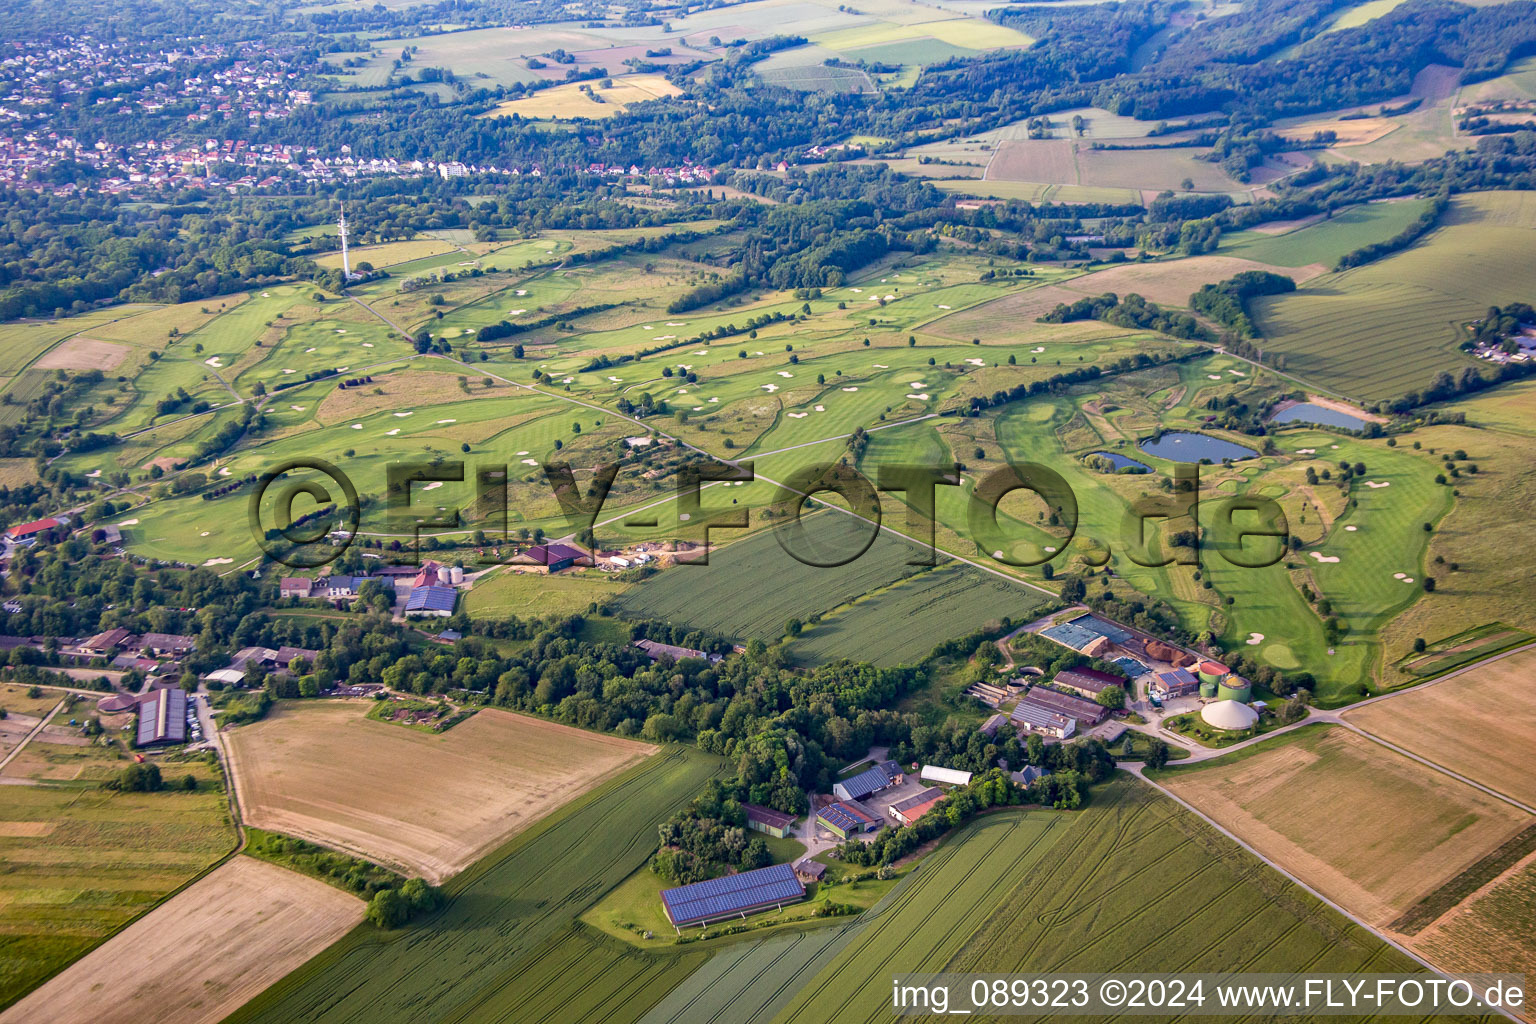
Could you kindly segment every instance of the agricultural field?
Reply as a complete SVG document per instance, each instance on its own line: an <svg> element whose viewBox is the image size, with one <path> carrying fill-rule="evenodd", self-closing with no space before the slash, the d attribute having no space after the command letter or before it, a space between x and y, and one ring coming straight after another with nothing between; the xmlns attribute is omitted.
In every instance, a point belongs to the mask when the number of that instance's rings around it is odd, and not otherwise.
<svg viewBox="0 0 1536 1024"><path fill-rule="evenodd" d="M1118 150L1092 148L1091 142L1071 138L1070 119L1060 120L1053 114L1061 138L1005 140L996 143L996 151L987 164L986 180L1141 190L1182 189L1186 179L1195 191L1240 193L1246 186L1225 174L1219 165L1197 159L1195 149Z"/></svg>
<svg viewBox="0 0 1536 1024"><path fill-rule="evenodd" d="M99 748L47 742L40 736L6 766L0 800L0 890L0 1006L10 1004L218 862L237 846L220 775L202 759L160 763L168 785L189 774L199 781L198 791L123 792L100 789L100 781L131 763Z"/></svg>
<svg viewBox="0 0 1536 1024"><path fill-rule="evenodd" d="M1408 227L1427 207L1427 201L1410 199L1402 201L1371 203L1345 209L1326 219L1310 218L1299 226L1276 232L1272 229L1281 225L1261 225L1253 230L1224 234L1220 248L1222 254L1286 268L1320 265L1325 269L1332 268L1342 256L1367 245L1386 241Z"/></svg>
<svg viewBox="0 0 1536 1024"><path fill-rule="evenodd" d="M790 656L797 662L819 664L846 658L887 666L917 663L925 658L938 639L962 635L1006 617L1018 624L1027 621L1051 596L964 564L952 562L933 570L898 582L829 611L790 645Z"/></svg>
<svg viewBox="0 0 1536 1024"><path fill-rule="evenodd" d="M952 836L878 908L877 914L852 926L850 940L774 1019L874 1022L889 1016L889 976L894 972L942 971L987 973L1134 970L1285 971L1302 962L1319 971L1416 971L1410 960L1324 906L1196 818L1144 785L1124 779L1096 788L1093 803L1078 813L1010 812L985 817ZM824 995L834 985L847 990L847 997L830 1004ZM1148 865L1157 865L1158 884L1146 885ZM1098 913L1108 904L1118 908L1112 915Z"/></svg>
<svg viewBox="0 0 1536 1024"><path fill-rule="evenodd" d="M614 78L611 86L604 88L601 83L583 83L591 92L591 96L576 83L563 84L536 92L524 98L500 103L487 116L509 116L516 114L524 118L553 120L611 117L633 103L679 95L681 91L659 74L636 74Z"/></svg>
<svg viewBox="0 0 1536 1024"><path fill-rule="evenodd" d="M432 1022L462 1014L489 1021L522 1021L532 1000L592 1000L604 1007L597 1017L623 1022L635 1020L704 959L645 953L575 926L576 916L646 862L656 847L656 826L698 793L708 778L724 769L722 761L689 748L671 747L557 810L448 883L449 904L424 927L391 936L360 927L229 1017L232 1024L257 1021L376 1022Z"/></svg>
<svg viewBox="0 0 1536 1024"><path fill-rule="evenodd" d="M236 856L180 892L42 985L5 1014L5 1021L22 1024L136 1024L149 1020L174 1020L188 1024L214 1024L363 921L364 902L322 882L249 857Z"/></svg>
<svg viewBox="0 0 1536 1024"><path fill-rule="evenodd" d="M1536 652L1528 650L1485 662L1468 671L1348 712L1344 719L1352 725L1531 806L1536 806L1536 750L1528 740L1536 733L1536 688L1529 683L1536 668Z"/></svg>
<svg viewBox="0 0 1536 1024"><path fill-rule="evenodd" d="M1159 779L1168 788L1324 894L1375 925L1382 926L1536 821L1529 814L1341 727L1316 726L1292 732L1281 739L1184 769L1167 770ZM1351 822L1349 830L1335 827L1340 820Z"/></svg>
<svg viewBox="0 0 1536 1024"><path fill-rule="evenodd" d="M454 875L589 788L654 753L655 747L487 708L440 735L399 728L364 717L363 704L339 701L281 706L262 720L225 734L242 812L250 824L333 847L435 882Z"/></svg>
<svg viewBox="0 0 1536 1024"><path fill-rule="evenodd" d="M1500 972L1523 973L1528 978L1536 973L1536 856L1530 856L1410 940L1410 946L1444 972Z"/></svg>
<svg viewBox="0 0 1536 1024"><path fill-rule="evenodd" d="M502 570L478 581L464 599L464 607L472 616L493 619L514 616L555 616L588 613L591 604L604 605L618 598L628 589L628 585L616 582L595 570L569 572L553 575Z"/></svg>
<svg viewBox="0 0 1536 1024"><path fill-rule="evenodd" d="M1457 350L1464 337L1459 324L1483 314L1489 306L1517 301L1536 267L1536 199L1523 193L1491 192L1457 196L1438 227L1410 248L1363 267L1317 277L1290 294L1255 301L1255 319L1267 340L1267 350L1285 354L1287 371L1345 394L1371 400L1387 398L1427 384L1438 371L1457 373L1474 362Z"/></svg>

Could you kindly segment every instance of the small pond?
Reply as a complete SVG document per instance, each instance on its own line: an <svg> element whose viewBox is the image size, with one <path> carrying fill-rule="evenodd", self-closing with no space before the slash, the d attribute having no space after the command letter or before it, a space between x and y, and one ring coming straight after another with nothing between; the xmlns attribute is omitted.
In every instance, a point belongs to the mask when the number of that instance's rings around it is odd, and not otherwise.
<svg viewBox="0 0 1536 1024"><path fill-rule="evenodd" d="M1289 407L1273 416L1271 421L1277 423L1307 423L1331 426L1349 430L1363 430L1368 422L1359 417L1312 403L1300 403Z"/></svg>
<svg viewBox="0 0 1536 1024"><path fill-rule="evenodd" d="M1107 460L1112 463L1117 471L1130 470L1137 473L1152 472L1151 467L1141 462L1117 453L1105 451L1097 451L1090 454Z"/></svg>
<svg viewBox="0 0 1536 1024"><path fill-rule="evenodd" d="M1176 462L1196 463L1206 460L1218 465L1224 459L1240 460L1254 457L1257 453L1253 450L1226 440L1195 432L1169 431L1156 440L1147 440L1140 443L1141 449L1151 455Z"/></svg>

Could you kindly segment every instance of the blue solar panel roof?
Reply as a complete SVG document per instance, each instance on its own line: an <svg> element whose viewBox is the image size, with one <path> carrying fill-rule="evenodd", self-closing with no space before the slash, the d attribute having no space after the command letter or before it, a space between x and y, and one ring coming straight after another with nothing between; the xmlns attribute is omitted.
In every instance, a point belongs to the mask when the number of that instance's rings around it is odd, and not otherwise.
<svg viewBox="0 0 1536 1024"><path fill-rule="evenodd" d="M1149 671L1148 666L1133 658L1127 657L1122 657L1114 660L1112 663L1126 671L1133 679Z"/></svg>
<svg viewBox="0 0 1536 1024"><path fill-rule="evenodd" d="M1101 635L1091 630L1085 629L1070 622L1042 630L1040 634L1074 650L1080 650L1096 639Z"/></svg>
<svg viewBox="0 0 1536 1024"><path fill-rule="evenodd" d="M875 766L840 783L851 799L858 799L888 787L891 783L891 778L882 766Z"/></svg>
<svg viewBox="0 0 1536 1024"><path fill-rule="evenodd" d="M823 820L846 832L861 825L862 821L843 808L834 804L821 811L819 815Z"/></svg>
<svg viewBox="0 0 1536 1024"><path fill-rule="evenodd" d="M787 902L803 898L806 891L789 864L781 864L662 891L661 896L670 919L679 925L705 921L780 902Z"/></svg>
<svg viewBox="0 0 1536 1024"><path fill-rule="evenodd" d="M1070 621L1067 625L1072 625L1106 637L1113 643L1120 644L1132 638L1133 634L1121 627L1090 613Z"/></svg>
<svg viewBox="0 0 1536 1024"><path fill-rule="evenodd" d="M456 602L457 592L449 587L429 585L414 588L409 595L405 611L429 610L434 611L444 610L452 611Z"/></svg>

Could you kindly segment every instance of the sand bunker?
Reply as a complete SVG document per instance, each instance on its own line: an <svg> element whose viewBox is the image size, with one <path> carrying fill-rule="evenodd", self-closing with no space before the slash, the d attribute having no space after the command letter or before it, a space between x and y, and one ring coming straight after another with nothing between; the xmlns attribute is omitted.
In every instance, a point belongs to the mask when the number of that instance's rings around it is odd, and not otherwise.
<svg viewBox="0 0 1536 1024"><path fill-rule="evenodd" d="M926 393L908 393L906 397L919 400L927 400L931 397Z"/></svg>
<svg viewBox="0 0 1536 1024"><path fill-rule="evenodd" d="M1373 489L1389 487L1390 485L1390 481L1379 482L1375 481L1366 481L1366 486Z"/></svg>
<svg viewBox="0 0 1536 1024"><path fill-rule="evenodd" d="M1265 638L1264 634L1256 632L1251 632L1246 642L1249 646L1256 646L1263 642Z"/></svg>
<svg viewBox="0 0 1536 1024"><path fill-rule="evenodd" d="M1321 563L1338 563L1341 559L1337 556L1326 556L1316 551L1309 552L1311 558Z"/></svg>

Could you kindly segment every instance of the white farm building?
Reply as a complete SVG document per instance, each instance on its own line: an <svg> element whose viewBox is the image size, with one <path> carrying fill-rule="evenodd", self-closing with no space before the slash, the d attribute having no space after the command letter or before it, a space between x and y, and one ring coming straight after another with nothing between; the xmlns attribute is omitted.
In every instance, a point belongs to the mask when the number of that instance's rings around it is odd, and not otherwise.
<svg viewBox="0 0 1536 1024"><path fill-rule="evenodd" d="M972 773L938 766L924 765L921 770L920 778L923 783L961 786L967 785L971 781Z"/></svg>

